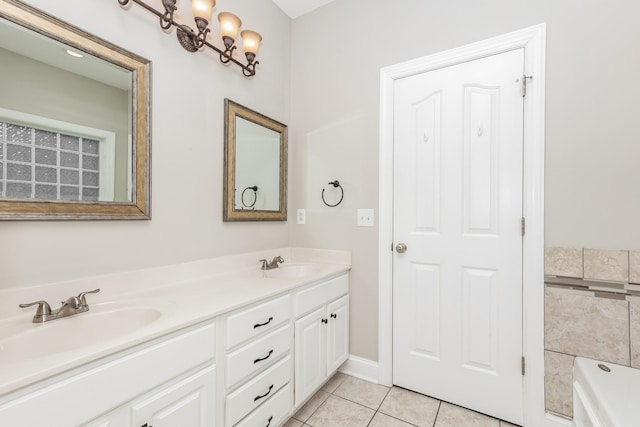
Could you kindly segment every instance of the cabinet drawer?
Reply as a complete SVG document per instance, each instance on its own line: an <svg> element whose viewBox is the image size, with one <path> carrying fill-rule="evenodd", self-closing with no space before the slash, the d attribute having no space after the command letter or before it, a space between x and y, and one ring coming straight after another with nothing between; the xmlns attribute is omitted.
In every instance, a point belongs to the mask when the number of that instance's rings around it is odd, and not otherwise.
<svg viewBox="0 0 640 427"><path fill-rule="evenodd" d="M304 289L298 292L294 296L294 316L297 317L340 297L348 292L349 285L348 274L333 279Z"/></svg>
<svg viewBox="0 0 640 427"><path fill-rule="evenodd" d="M271 364L285 354L290 351L291 345L291 328L288 323L287 325L250 344L240 348L227 356L226 361L226 379L225 383L228 389L232 387L244 378L251 376L256 372Z"/></svg>
<svg viewBox="0 0 640 427"><path fill-rule="evenodd" d="M227 319L227 326L226 349L231 348L240 343L264 332L273 329L284 321L290 319L290 297L288 294L284 296L264 303L228 316Z"/></svg>
<svg viewBox="0 0 640 427"><path fill-rule="evenodd" d="M291 387L289 383L261 406L234 427L272 427L279 426L286 417L289 416L291 409Z"/></svg>
<svg viewBox="0 0 640 427"><path fill-rule="evenodd" d="M285 385L290 382L291 376L291 357L287 356L286 358L279 362L269 369L244 385L237 390L226 397L226 415L225 425L229 427L235 424L249 413L266 401L280 389Z"/></svg>

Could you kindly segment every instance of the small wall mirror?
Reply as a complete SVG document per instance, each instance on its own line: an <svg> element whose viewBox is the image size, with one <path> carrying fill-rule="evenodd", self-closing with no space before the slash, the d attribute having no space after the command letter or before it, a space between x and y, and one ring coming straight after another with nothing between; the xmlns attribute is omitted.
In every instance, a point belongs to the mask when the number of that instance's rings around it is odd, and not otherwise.
<svg viewBox="0 0 640 427"><path fill-rule="evenodd" d="M230 100L225 98L225 163L223 217L223 221L283 221L287 219L286 198L287 164L287 126Z"/></svg>
<svg viewBox="0 0 640 427"><path fill-rule="evenodd" d="M149 80L150 62L16 0L3 0L0 4L0 112L0 219L150 219L149 148Z"/></svg>

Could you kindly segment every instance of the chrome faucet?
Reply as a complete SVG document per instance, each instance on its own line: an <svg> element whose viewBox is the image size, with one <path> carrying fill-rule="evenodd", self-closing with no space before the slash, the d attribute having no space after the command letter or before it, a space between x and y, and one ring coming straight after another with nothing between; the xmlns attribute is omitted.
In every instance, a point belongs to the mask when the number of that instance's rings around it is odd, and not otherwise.
<svg viewBox="0 0 640 427"><path fill-rule="evenodd" d="M280 256L275 256L272 261L267 261L265 258L258 261L262 263L261 267L261 270L269 270L274 269L279 267L279 263L283 263L284 259Z"/></svg>
<svg viewBox="0 0 640 427"><path fill-rule="evenodd" d="M82 292L77 296L72 296L65 301L61 301L61 305L58 309L52 310L49 304L44 300L23 304L19 304L20 309L36 305L38 306L32 321L34 323L42 323L60 318L68 317L77 314L85 312L90 309L86 300L86 294L92 294L100 292L100 289L96 289L91 291Z"/></svg>

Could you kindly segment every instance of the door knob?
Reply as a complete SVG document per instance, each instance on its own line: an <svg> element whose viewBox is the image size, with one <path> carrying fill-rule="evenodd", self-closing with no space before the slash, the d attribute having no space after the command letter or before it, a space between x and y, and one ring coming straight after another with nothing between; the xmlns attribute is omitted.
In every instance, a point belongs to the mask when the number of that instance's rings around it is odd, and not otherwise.
<svg viewBox="0 0 640 427"><path fill-rule="evenodd" d="M407 249L407 247L405 243L398 243L395 248L398 253L405 253Z"/></svg>

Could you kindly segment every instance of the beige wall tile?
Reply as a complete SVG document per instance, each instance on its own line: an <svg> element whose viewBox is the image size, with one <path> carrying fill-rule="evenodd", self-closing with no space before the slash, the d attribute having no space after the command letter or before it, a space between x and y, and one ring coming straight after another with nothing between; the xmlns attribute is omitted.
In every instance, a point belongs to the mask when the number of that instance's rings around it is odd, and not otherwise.
<svg viewBox="0 0 640 427"><path fill-rule="evenodd" d="M588 296L571 295L556 291L552 288L547 288L545 292L545 349L567 354L581 356L626 365L630 365L629 320L629 313L628 302L623 300L613 300Z"/></svg>
<svg viewBox="0 0 640 427"><path fill-rule="evenodd" d="M629 251L629 270L630 268L629 277L629 282L636 283L640 283L640 251Z"/></svg>
<svg viewBox="0 0 640 427"><path fill-rule="evenodd" d="M627 282L629 281L629 251L623 250L584 249L584 278L588 279Z"/></svg>
<svg viewBox="0 0 640 427"><path fill-rule="evenodd" d="M630 305L630 315L631 337L631 365L636 368L640 368L640 301L633 301L629 303Z"/></svg>
<svg viewBox="0 0 640 427"><path fill-rule="evenodd" d="M545 247L545 264L544 266L545 274L558 276L582 278L583 276L583 253L581 248L551 247Z"/></svg>
<svg viewBox="0 0 640 427"><path fill-rule="evenodd" d="M573 416L572 387L573 375L572 370L575 357L555 352L545 351L545 406L547 410L572 417Z"/></svg>

